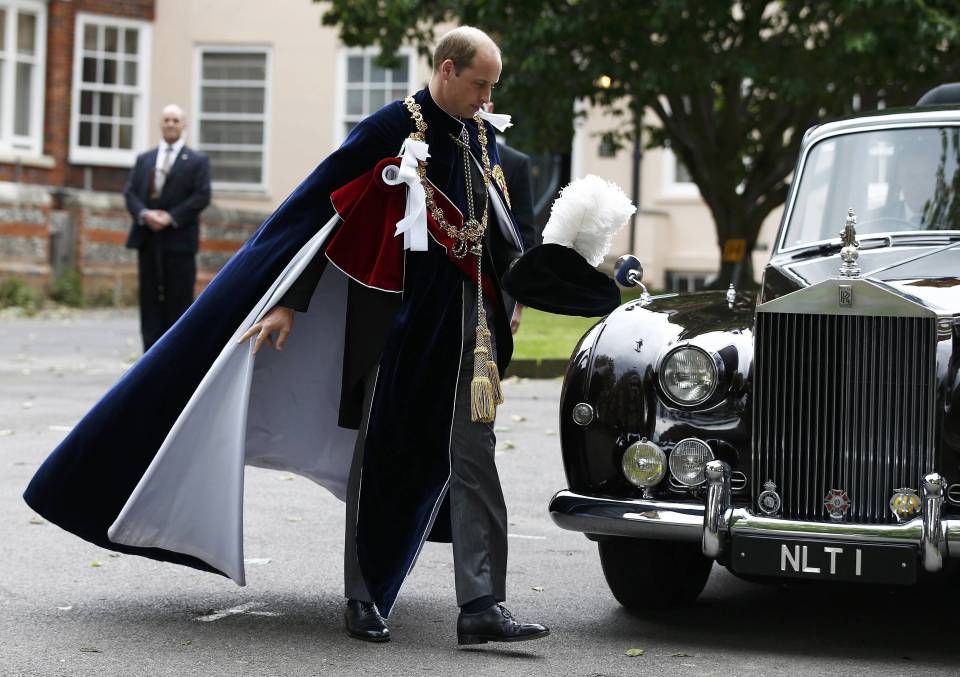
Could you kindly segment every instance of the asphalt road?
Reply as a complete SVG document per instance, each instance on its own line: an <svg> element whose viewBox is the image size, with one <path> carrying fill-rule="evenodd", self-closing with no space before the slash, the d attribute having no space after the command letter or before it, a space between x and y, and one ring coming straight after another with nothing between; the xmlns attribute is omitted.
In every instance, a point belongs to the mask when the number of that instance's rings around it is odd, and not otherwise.
<svg viewBox="0 0 960 677"><path fill-rule="evenodd" d="M375 646L349 639L342 630L342 504L311 481L280 472L248 469L245 513L248 586L242 588L218 576L102 550L36 518L19 496L42 459L132 362L140 350L133 312L75 312L41 319L0 319L0 675L450 675L511 675L960 674L956 629L960 596L942 589L784 588L747 584L715 566L707 589L695 605L641 618L624 613L607 591L593 542L554 527L545 510L552 493L565 486L556 428L560 380L509 382L498 420L498 462L510 513L509 606L519 618L547 623L553 634L544 640L520 644L457 648L451 552L449 545L427 544L391 618L393 642ZM643 656L626 656L628 649L644 649ZM637 580L639 586L656 586L659 582Z"/></svg>

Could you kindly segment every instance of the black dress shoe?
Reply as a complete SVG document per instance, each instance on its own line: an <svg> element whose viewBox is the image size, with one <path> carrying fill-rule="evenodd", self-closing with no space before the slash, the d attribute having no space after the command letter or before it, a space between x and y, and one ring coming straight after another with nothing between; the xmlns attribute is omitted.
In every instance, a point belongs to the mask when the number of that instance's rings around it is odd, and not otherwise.
<svg viewBox="0 0 960 677"><path fill-rule="evenodd" d="M373 603L349 599L347 603L344 616L347 633L352 637L366 641L375 642L387 642L390 638L390 632L385 620L381 617Z"/></svg>
<svg viewBox="0 0 960 677"><path fill-rule="evenodd" d="M541 624L521 623L514 620L510 612L500 604L496 604L481 612L471 614L460 612L457 624L458 645L480 644L495 641L513 642L537 639L548 635L550 630Z"/></svg>

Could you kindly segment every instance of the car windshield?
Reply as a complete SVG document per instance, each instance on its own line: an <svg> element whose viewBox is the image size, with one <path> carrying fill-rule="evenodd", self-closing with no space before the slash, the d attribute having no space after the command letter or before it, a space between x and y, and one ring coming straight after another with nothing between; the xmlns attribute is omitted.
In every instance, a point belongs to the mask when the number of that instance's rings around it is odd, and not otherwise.
<svg viewBox="0 0 960 677"><path fill-rule="evenodd" d="M859 237L872 234L954 230L960 231L960 127L917 127L846 134L825 139L816 144L809 152L803 167L798 190L782 246L787 249L838 238L843 226L848 208L853 208L858 218L857 231Z"/></svg>

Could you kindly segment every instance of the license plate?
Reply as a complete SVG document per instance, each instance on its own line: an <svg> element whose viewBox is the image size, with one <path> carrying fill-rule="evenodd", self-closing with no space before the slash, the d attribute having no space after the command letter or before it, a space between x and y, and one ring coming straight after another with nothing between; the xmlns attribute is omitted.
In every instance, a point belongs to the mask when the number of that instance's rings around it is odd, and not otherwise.
<svg viewBox="0 0 960 677"><path fill-rule="evenodd" d="M901 545L857 544L843 542L765 537L734 536L730 558L733 571L737 573L766 576L909 585L917 580L917 551L913 546Z"/></svg>

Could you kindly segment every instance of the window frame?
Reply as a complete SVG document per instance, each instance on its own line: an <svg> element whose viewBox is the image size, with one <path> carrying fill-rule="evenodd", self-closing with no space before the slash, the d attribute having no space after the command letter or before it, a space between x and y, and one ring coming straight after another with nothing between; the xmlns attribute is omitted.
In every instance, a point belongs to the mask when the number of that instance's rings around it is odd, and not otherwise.
<svg viewBox="0 0 960 677"><path fill-rule="evenodd" d="M333 137L335 147L341 145L348 135L344 129L349 116L346 111L348 85L347 71L348 57L359 56L375 58L382 51L377 47L372 46L358 47L349 47L341 46L338 50L337 56L336 75L335 110L333 118ZM397 50L398 55L407 59L408 73L408 95L417 90L412 89L417 79L418 56L415 47L405 46ZM368 116L375 111L369 111L362 119Z"/></svg>
<svg viewBox="0 0 960 677"><path fill-rule="evenodd" d="M709 271L698 271L686 269L675 269L667 268L664 272L664 285L668 293L685 293L701 291L716 280L716 273ZM680 291L678 282L682 280L686 283L687 289ZM699 280L700 286L696 286Z"/></svg>
<svg viewBox="0 0 960 677"><path fill-rule="evenodd" d="M152 57L152 24L148 21L87 12L77 12L75 22L73 59L73 69L70 117L69 152L68 157L70 164L104 166L132 167L138 154L146 149L148 141L148 123L151 109L150 105ZM84 30L89 25L138 30L138 47L137 56L138 71L137 86L120 85L118 89L108 90L135 95L132 145L131 149L89 147L79 146L79 127L81 91L83 90L82 73L84 45ZM95 88L88 91L103 91Z"/></svg>
<svg viewBox="0 0 960 677"><path fill-rule="evenodd" d="M676 174L678 161L676 156L669 147L664 147L663 152L662 163L663 179L661 188L663 197L668 198L689 198L698 199L701 197L696 182L685 182L676 180Z"/></svg>
<svg viewBox="0 0 960 677"><path fill-rule="evenodd" d="M257 44L230 44L202 43L194 46L194 79L192 120L195 131L195 147L202 152L205 147L201 142L200 133L201 119L211 119L209 114L203 114L201 110L203 79L203 57L206 52L231 53L253 52L265 54L264 96L262 157L261 166L261 181L257 183L245 182L211 181L211 190L223 192L246 193L267 193L269 184L270 133L272 116L272 78L273 50L271 45ZM211 114L215 116L223 115L227 117L214 119L236 120L239 116L252 114ZM229 148L230 144L211 144L235 150L243 145L237 143L234 148Z"/></svg>
<svg viewBox="0 0 960 677"><path fill-rule="evenodd" d="M47 3L42 0L2 0L0 6L7 12L4 25L6 47L3 54L3 110L0 114L0 152L17 156L40 157L43 152L45 109L45 93L47 25ZM33 88L31 92L30 135L24 136L14 134L16 78L16 63L30 62L34 69ZM17 21L13 20L11 12L27 11L37 17L34 56L28 57L17 54Z"/></svg>

